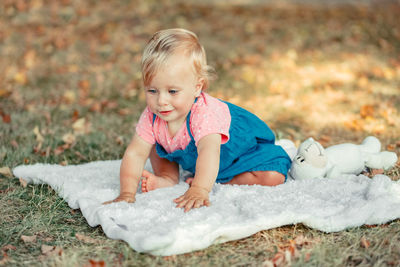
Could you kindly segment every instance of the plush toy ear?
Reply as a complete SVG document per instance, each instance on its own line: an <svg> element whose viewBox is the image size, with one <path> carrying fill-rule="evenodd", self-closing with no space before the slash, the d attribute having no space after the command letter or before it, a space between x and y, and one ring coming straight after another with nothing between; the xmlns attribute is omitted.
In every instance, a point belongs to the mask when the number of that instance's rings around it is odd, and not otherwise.
<svg viewBox="0 0 400 267"><path fill-rule="evenodd" d="M299 156L296 156L289 171L291 177L296 180L301 180L317 178L322 178L324 177L326 172L325 168L320 168L313 166L307 162L303 160L302 156L297 155Z"/></svg>

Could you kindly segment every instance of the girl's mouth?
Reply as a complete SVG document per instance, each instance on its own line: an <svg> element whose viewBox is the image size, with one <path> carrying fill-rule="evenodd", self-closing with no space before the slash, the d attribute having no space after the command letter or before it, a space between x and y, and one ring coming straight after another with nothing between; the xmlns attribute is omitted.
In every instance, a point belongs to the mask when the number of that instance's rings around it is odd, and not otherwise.
<svg viewBox="0 0 400 267"><path fill-rule="evenodd" d="M171 110L169 111L160 111L159 113L164 116L168 115L173 111Z"/></svg>

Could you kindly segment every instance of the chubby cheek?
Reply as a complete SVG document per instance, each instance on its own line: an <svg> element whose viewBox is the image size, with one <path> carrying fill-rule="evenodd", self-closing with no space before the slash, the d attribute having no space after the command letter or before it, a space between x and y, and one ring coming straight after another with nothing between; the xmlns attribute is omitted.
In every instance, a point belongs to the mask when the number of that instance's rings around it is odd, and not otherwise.
<svg viewBox="0 0 400 267"><path fill-rule="evenodd" d="M150 110L151 111L154 113L156 109L157 105L156 106L156 101L151 97L146 96L146 103Z"/></svg>
<svg viewBox="0 0 400 267"><path fill-rule="evenodd" d="M192 99L181 99L177 101L174 104L175 108L183 109L186 110L190 110L194 102L194 98L192 102Z"/></svg>

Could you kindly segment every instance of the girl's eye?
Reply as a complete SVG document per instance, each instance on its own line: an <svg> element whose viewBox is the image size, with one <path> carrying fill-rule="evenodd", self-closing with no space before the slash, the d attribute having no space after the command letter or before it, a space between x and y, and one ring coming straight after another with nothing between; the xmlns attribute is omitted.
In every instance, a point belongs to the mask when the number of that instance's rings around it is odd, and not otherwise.
<svg viewBox="0 0 400 267"><path fill-rule="evenodd" d="M147 89L147 92L153 94L157 93L156 92L156 90L154 89Z"/></svg>
<svg viewBox="0 0 400 267"><path fill-rule="evenodd" d="M176 94L178 91L174 89L170 89L169 92L171 94Z"/></svg>

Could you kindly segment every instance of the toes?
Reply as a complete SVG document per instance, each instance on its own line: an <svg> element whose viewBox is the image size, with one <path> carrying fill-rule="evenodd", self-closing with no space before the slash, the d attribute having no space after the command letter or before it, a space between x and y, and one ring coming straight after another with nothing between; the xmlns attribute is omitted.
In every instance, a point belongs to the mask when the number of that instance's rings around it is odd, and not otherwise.
<svg viewBox="0 0 400 267"><path fill-rule="evenodd" d="M142 192L148 192L147 187L147 180L146 178L142 178L141 184L141 188Z"/></svg>
<svg viewBox="0 0 400 267"><path fill-rule="evenodd" d="M152 173L146 170L143 170L142 175L142 184L141 189L142 187L142 192L149 192L148 185L148 179L150 179L153 175Z"/></svg>
<svg viewBox="0 0 400 267"><path fill-rule="evenodd" d="M191 178L187 178L185 181L187 184L191 185L191 184L194 179L195 178L189 177Z"/></svg>
<svg viewBox="0 0 400 267"><path fill-rule="evenodd" d="M152 173L146 170L143 170L142 175L143 177L147 178L151 176L152 174Z"/></svg>

